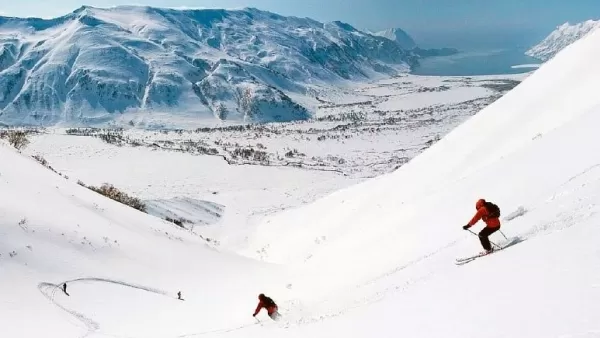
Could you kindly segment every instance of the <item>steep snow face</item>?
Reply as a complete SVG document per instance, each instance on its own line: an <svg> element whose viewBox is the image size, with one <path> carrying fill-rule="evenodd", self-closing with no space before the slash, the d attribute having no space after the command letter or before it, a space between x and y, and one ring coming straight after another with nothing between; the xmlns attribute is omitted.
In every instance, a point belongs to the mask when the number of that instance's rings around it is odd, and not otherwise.
<svg viewBox="0 0 600 338"><path fill-rule="evenodd" d="M384 37L388 39L396 42L404 49L410 50L417 47L417 45L410 35L403 30L399 28L392 28L386 30L375 33L375 35Z"/></svg>
<svg viewBox="0 0 600 338"><path fill-rule="evenodd" d="M410 230L415 237L406 249L400 261L417 257L411 250L426 251L429 244L438 247L435 238L426 240L419 236L440 231L440 239L454 238L455 227L466 223L477 199L486 196L498 201L506 212L515 209L521 204L534 201L546 188L551 189L600 160L597 156L583 151L597 142L582 142L595 136L593 131L583 127L557 149L551 136L563 133L562 128L570 130L581 123L576 121L596 118L600 101L595 91L600 83L600 43L600 31L595 31L547 63L513 90L452 131L448 135L395 172L334 194L310 206L278 216L264 223L264 230L260 232L256 245L261 248L264 240L269 243L269 256L271 260L280 262L301 262L309 256L311 261L320 262L331 259L330 254L342 260L346 250L328 250L339 245L356 251L357 261L366 261L394 247L404 232ZM560 170L549 172L544 168L558 158L572 158L571 149L577 154L586 154L581 159L573 158L573 163L563 163ZM511 171L509 159L520 161L518 167L524 169L515 177L502 175L500 168ZM337 245L330 244L323 252L313 241L316 236L324 236ZM554 150L533 155L532 151L547 141ZM356 247L345 239L361 237L360 245ZM376 245L366 245L370 241L383 240ZM445 209L444 204L463 207ZM444 211L431 212L431 208L439 208ZM354 235L364 232L364 237Z"/></svg>
<svg viewBox="0 0 600 338"><path fill-rule="evenodd" d="M295 103L279 89L266 85L258 80L241 66L233 62L222 60L217 63L211 74L198 83L198 95L217 115L220 120L238 120L262 122L284 122L308 119L311 115L305 108Z"/></svg>
<svg viewBox="0 0 600 338"><path fill-rule="evenodd" d="M560 51L594 30L600 27L600 21L590 20L583 22L572 25L567 22L560 26L541 42L530 49L526 52L526 55L545 61L549 60L556 55Z"/></svg>
<svg viewBox="0 0 600 338"><path fill-rule="evenodd" d="M600 265L597 247L587 247L600 237L597 224L600 220L600 158L597 126L600 121L600 99L597 94L600 77L600 32L596 30L556 56L512 91L451 132L447 136L397 171L337 192L310 205L276 215L264 221L255 235L247 254L296 267L299 275L295 288L314 300L313 306L329 307L330 312L345 311L339 304L346 300L345 309L370 302L369 309L352 316L357 322L345 334L383 334L391 332L423 337L474 336L480 328L490 337L521 336L525 327L528 338L598 330L593 318L599 310L598 272L587 274ZM475 213L475 203L481 197L499 204L502 211L502 230L510 237L519 237L523 242L470 265L464 270L454 270L453 258L479 253L481 247L476 237L462 229ZM529 314L540 311L559 312L569 318L568 322L550 323L544 315L527 316L527 324L518 324L521 306ZM339 293L336 301L326 304L318 299L333 292ZM497 232L491 239L500 244L507 243ZM560 301L545 301L543 296L560 295ZM394 324L397 318L408 318L410 323ZM407 291L413 283L418 285L416 294ZM403 297L384 298L393 293L402 293ZM467 317L472 321L466 324L457 324ZM565 308L575 309L574 313L566 312ZM346 317L344 324L354 322ZM481 230L481 223L472 230Z"/></svg>
<svg viewBox="0 0 600 338"><path fill-rule="evenodd" d="M437 213L426 212L431 205L445 204L440 198L450 198L455 202L467 204L469 212L473 210L474 201L481 196L494 194L507 211L518 206L513 198L515 185L505 186L499 178L486 183L481 181L497 174L497 168L508 166L507 156L512 158L522 153L530 154L531 149L547 140L543 135L556 133L563 128L570 130L579 119L594 118L600 104L596 89L600 83L600 63L596 61L600 56L600 31L594 31L549 61L514 89L449 133L441 140L393 173L336 193L310 206L290 212L291 218L281 214L282 220L270 220L265 223L264 235L268 238L281 235L297 243L294 250L284 241L273 240L268 243L281 243L282 251L276 250L279 244L270 244L271 258L275 261L303 261L309 254L315 262L314 243L309 240L303 246L289 224L285 225L286 232L282 234L275 230L284 223L304 224L296 228L304 236L314 236L318 234L331 238L338 231L354 233L372 227L371 220L377 218L379 224L375 229L384 233L403 224L410 227L418 225L448 223L447 216L451 219L465 213L450 210L442 216ZM559 182L564 176L555 177L551 175L535 178L528 177L542 171L545 165L560 156L555 152L536 154L535 159L544 159L534 163L529 160L518 166L529 168L517 179L532 178L530 187L541 188L533 183L551 177ZM587 128L582 128L577 138L573 137L573 146L583 138L594 136L585 134ZM362 246L356 250L385 250L382 245L376 247ZM532 190L519 197L523 202L537 191ZM586 154L582 160L586 163L595 159L595 155ZM473 192L456 190L467 183ZM569 148L562 145L558 151L567 158L571 155L561 153ZM367 205L374 205L372 213L363 212ZM325 212L332 204L337 206L335 212ZM318 214L317 221L304 219ZM375 214L391 215L390 219L379 217ZM369 191L375 191L380 197L370 196ZM528 190L518 183L519 191ZM578 144L577 154L584 152ZM307 231L307 227L315 229L314 233ZM459 226L465 222L457 219ZM420 213L413 209L418 205ZM370 230L368 236L376 236ZM396 240L389 237L392 243ZM326 206L325 210L318 209Z"/></svg>
<svg viewBox="0 0 600 338"><path fill-rule="evenodd" d="M110 122L120 113L146 111L183 113L202 118L257 121L286 121L309 118L309 112L291 100L288 94L306 94L306 84L360 80L392 75L408 70L416 61L416 56L404 50L394 42L359 31L342 22L322 23L313 20L282 16L254 9L236 10L176 10L145 7L124 6L108 9L83 7L68 15L53 20L0 18L0 121L10 124L101 124Z"/></svg>

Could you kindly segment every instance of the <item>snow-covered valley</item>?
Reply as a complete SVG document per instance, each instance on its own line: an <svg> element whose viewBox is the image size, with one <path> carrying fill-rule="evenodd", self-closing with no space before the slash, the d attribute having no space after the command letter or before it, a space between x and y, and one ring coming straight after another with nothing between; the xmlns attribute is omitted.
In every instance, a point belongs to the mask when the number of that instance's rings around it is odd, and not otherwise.
<svg viewBox="0 0 600 338"><path fill-rule="evenodd" d="M242 125L224 122L186 130L158 130L133 128L163 124L170 116L127 115L123 130L68 128L38 128L28 136L30 143L19 152L0 138L0 337L116 337L120 338L231 337L476 337L577 338L600 337L600 167L597 126L600 122L600 31L596 30L577 40L531 74L466 77L429 77L405 75L337 87L319 84L310 95L289 96L314 110L314 117L295 122ZM482 249L477 236L462 229L475 213L475 202L483 197L501 206L501 232L490 236L495 245L516 244L461 266L454 259L474 255ZM97 186L108 182L148 204L147 214L106 198L82 185ZM252 319L259 292L277 301L283 319L274 323L262 312ZM166 217L188 220L181 227Z"/></svg>
<svg viewBox="0 0 600 338"><path fill-rule="evenodd" d="M332 192L375 176L393 171L436 142L452 129L519 83L527 74L520 75L469 77L433 77L407 76L365 84L350 90L332 90L319 93L322 103L317 108L318 114L315 119L301 122L239 126L209 127L198 130L155 131L138 129L115 130L69 129L45 129L34 135L24 153L45 159L51 167L73 181L95 186L108 183L145 201L150 207L149 212L162 218L186 220L185 228L194 228L197 233L228 249L243 245L254 224L264 216L311 202Z"/></svg>
<svg viewBox="0 0 600 338"><path fill-rule="evenodd" d="M298 167L312 170L331 171L358 177L372 177L398 167L437 141L445 134L484 107L495 101L529 75L528 74L470 77L425 77L408 75L366 84L347 89L323 88L317 95L320 103L314 107L316 112L315 117L308 120L287 123L249 124L209 124L205 127L192 129L152 130L135 128L115 129L72 128L43 130L43 142L35 142L30 151L59 160L64 156L49 142L53 135L70 135L79 140L81 136L95 137L117 146L149 148L153 150L169 150L188 154L216 156L231 164L244 164Z"/></svg>

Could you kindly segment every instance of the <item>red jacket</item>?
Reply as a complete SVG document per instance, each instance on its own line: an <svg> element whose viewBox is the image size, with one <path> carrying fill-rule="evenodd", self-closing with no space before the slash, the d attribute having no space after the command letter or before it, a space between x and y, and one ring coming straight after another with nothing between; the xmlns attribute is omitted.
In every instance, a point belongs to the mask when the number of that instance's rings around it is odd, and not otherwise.
<svg viewBox="0 0 600 338"><path fill-rule="evenodd" d="M476 224L480 219L484 221L486 223L487 227L494 228L500 227L500 221L498 217L491 218L487 215L489 214L487 209L483 205L478 208L476 213L473 218L472 218L468 224L468 225L472 226Z"/></svg>
<svg viewBox="0 0 600 338"><path fill-rule="evenodd" d="M266 308L269 315L271 315L278 310L277 305L267 306L263 301L259 301L259 302L254 313L254 316L256 316L262 308Z"/></svg>

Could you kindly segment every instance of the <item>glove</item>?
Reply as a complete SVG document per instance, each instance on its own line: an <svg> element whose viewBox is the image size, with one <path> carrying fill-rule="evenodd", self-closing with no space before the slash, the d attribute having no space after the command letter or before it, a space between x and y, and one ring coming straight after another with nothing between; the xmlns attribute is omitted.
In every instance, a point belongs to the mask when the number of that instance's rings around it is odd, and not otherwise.
<svg viewBox="0 0 600 338"><path fill-rule="evenodd" d="M466 230L470 228L471 226L467 224L468 225L463 226L463 229Z"/></svg>
<svg viewBox="0 0 600 338"><path fill-rule="evenodd" d="M256 314L253 314L253 317L256 317Z"/></svg>

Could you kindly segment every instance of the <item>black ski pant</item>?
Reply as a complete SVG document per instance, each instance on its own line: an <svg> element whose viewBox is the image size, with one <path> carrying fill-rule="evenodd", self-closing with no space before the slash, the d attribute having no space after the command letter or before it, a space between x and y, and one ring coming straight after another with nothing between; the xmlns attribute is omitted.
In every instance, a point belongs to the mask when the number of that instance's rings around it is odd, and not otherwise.
<svg viewBox="0 0 600 338"><path fill-rule="evenodd" d="M481 244L485 250L489 251L492 248L489 240L489 236L494 233L500 229L500 227L496 227L492 228L490 227L486 227L480 231L479 236L478 234Z"/></svg>

